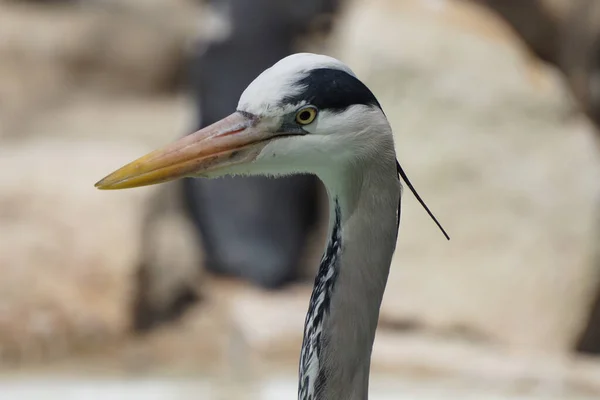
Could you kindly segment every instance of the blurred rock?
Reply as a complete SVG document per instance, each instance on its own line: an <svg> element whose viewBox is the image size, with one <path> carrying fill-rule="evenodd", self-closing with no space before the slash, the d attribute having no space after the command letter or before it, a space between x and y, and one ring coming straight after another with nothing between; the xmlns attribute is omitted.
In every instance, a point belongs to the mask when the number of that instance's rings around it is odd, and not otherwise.
<svg viewBox="0 0 600 400"><path fill-rule="evenodd" d="M143 223L140 231L142 245L135 284L135 293L132 313L133 329L138 332L145 332L165 322L170 322L179 317L193 304L202 298L202 293L200 285L203 281L204 268L203 267L204 259L200 241L192 220L186 214L181 212L183 206L183 194L177 182L170 182L159 187L144 213Z"/></svg>
<svg viewBox="0 0 600 400"><path fill-rule="evenodd" d="M495 0L465 0L465 1L482 4L495 11L504 18L533 52L544 60L557 66L565 75L572 91L584 110L598 127L600 124L600 89L597 82L600 75L600 63L598 57L600 38L600 4L595 0L527 0L517 1Z"/></svg>
<svg viewBox="0 0 600 400"><path fill-rule="evenodd" d="M572 6L563 26L561 26L560 49L558 65L565 73L576 98L580 103L583 109L594 122L600 133L600 60L598 56L600 52L600 3L594 0L581 0Z"/></svg>
<svg viewBox="0 0 600 400"><path fill-rule="evenodd" d="M446 337L436 332L399 332L380 325L374 345L372 357L372 376L376 377L383 373L392 376L407 375L414 379L435 378L458 379L464 382L478 382L488 393L494 386L521 393L544 392L568 398L579 395L600 395L600 364L563 354L526 354L508 351L500 346L490 346L486 343L476 343L464 337ZM307 287L293 287L285 292L266 294L251 288L242 286L232 287L222 282L213 282L220 303L227 306L227 318L230 322L224 328L222 338L228 342L229 356L224 361L234 368L244 362L247 375L265 364L297 364L302 339L301 334L310 292Z"/></svg>
<svg viewBox="0 0 600 400"><path fill-rule="evenodd" d="M560 37L564 32L561 28L566 20L572 8L588 0L519 0L515 1L507 0L464 0L464 1L481 4L497 12L520 36L529 47L541 58L549 62L557 63L561 45Z"/></svg>
<svg viewBox="0 0 600 400"><path fill-rule="evenodd" d="M600 61L598 57L600 50L600 2L593 0L528 0L516 1L494 0L468 0L482 4L499 13L515 30L536 55L558 67L564 74L571 90L580 107L590 118L596 126L596 133L600 133ZM576 344L576 350L588 353L600 354L600 283L599 283L588 322ZM594 261L599 274L600 272L600 257L596 257ZM596 242L600 244L600 231L598 231ZM600 201L597 212L600 213Z"/></svg>
<svg viewBox="0 0 600 400"><path fill-rule="evenodd" d="M485 389L486 394L496 388L547 398L593 398L600 393L600 364L585 359L555 354L539 354L531 355L505 351L500 348L478 345L464 341L443 339L421 334L400 335L381 332L377 336L373 351L373 370L375 374L380 371L402 371L417 379L437 377L458 378L464 382L468 381L477 382Z"/></svg>
<svg viewBox="0 0 600 400"><path fill-rule="evenodd" d="M171 91L177 87L185 55L185 47L196 33L195 27L202 14L198 5L191 1L182 0L174 2L147 2L85 1L79 6L43 7L10 2L6 3L0 2L0 99L0 119L3 123L0 130L6 132L16 132L15 127L30 114L51 106L77 91L92 90L107 93L147 94Z"/></svg>
<svg viewBox="0 0 600 400"><path fill-rule="evenodd" d="M4 277L0 284L0 352L4 361L31 361L70 355L84 348L96 349L121 337L128 332L131 324L131 305L134 299L136 265L140 264L142 219L148 207L147 201L156 188L144 188L130 191L102 192L92 187L95 182L116 168L172 138L187 125L185 102L178 99L102 99L86 96L79 96L64 104L56 105L52 112L31 114L29 128L17 139L0 141L0 271Z"/></svg>
<svg viewBox="0 0 600 400"><path fill-rule="evenodd" d="M573 109L568 92L555 71L531 59L518 38L491 12L452 1L354 2L339 25L336 54L350 65L369 84L382 103L396 133L399 158L412 181L449 232L453 240L446 242L409 193L405 193L399 241L381 314L383 324L415 321L431 329L460 329L478 333L495 342L530 351L569 351L585 323L598 276L593 264L595 209L600 190L600 158L593 140L593 131L583 118L569 119Z"/></svg>
<svg viewBox="0 0 600 400"><path fill-rule="evenodd" d="M303 325L309 302L311 289L306 286L296 286L284 291L269 293L262 292L256 289L246 287L240 288L226 299L231 319L231 332L240 332L240 337L246 344L248 348L265 356L286 355L297 361L302 340Z"/></svg>
<svg viewBox="0 0 600 400"><path fill-rule="evenodd" d="M143 146L108 144L100 142L39 141L0 148L0 272L3 278L0 282L0 362L41 359L54 356L63 356L78 347L86 347L113 340L124 332L128 322L127 305L130 293L132 267L136 260L139 243L138 229L142 202L150 190L142 190L119 193L99 192L93 186L94 182L125 160L144 152Z"/></svg>

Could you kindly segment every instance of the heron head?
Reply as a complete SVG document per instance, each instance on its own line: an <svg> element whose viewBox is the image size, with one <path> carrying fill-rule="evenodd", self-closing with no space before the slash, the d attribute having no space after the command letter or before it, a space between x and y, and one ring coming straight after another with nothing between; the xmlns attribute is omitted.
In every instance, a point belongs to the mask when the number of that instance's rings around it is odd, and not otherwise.
<svg viewBox="0 0 600 400"><path fill-rule="evenodd" d="M219 121L136 160L107 176L95 185L101 189L121 189L150 185L185 177L216 177L226 175L283 175L297 173L315 173L371 156L375 158L382 148L376 144L382 140L387 141L384 151L394 152L392 135L375 135L377 124L389 126L378 102L372 93L345 64L329 56L301 53L286 57L258 76L242 94L236 111Z"/></svg>

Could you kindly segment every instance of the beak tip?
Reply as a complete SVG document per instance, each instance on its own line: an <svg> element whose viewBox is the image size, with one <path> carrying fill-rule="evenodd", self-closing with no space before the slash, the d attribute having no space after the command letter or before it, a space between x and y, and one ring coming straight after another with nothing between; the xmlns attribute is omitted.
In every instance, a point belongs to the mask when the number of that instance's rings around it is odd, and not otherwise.
<svg viewBox="0 0 600 400"><path fill-rule="evenodd" d="M115 182L114 180L109 179L110 175L100 180L94 184L94 187L100 190L108 190L113 189L113 186L119 181Z"/></svg>
<svg viewBox="0 0 600 400"><path fill-rule="evenodd" d="M212 125L182 138L175 142L135 160L108 175L94 184L95 188L101 190L115 190L133 188L158 184L189 176L195 176L201 172L205 172L216 166L229 162L233 154L245 146L263 139L259 131L243 133L254 122L244 115L236 112L231 115Z"/></svg>
<svg viewBox="0 0 600 400"><path fill-rule="evenodd" d="M148 183L127 175L118 174L119 171L107 176L94 184L94 188L101 190L119 190L123 189L136 188L153 184L152 182Z"/></svg>
<svg viewBox="0 0 600 400"><path fill-rule="evenodd" d="M101 181L94 184L94 186L95 188L100 190L104 190L106 188L101 182Z"/></svg>

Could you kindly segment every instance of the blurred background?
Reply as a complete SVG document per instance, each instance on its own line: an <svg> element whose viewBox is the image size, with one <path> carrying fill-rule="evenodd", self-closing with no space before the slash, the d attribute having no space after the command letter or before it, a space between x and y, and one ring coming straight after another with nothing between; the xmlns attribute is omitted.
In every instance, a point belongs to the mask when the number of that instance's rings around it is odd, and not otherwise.
<svg viewBox="0 0 600 400"><path fill-rule="evenodd" d="M593 0L131 0L0 0L0 399L296 399L296 377L303 322L324 239L327 211L321 184L314 178L189 180L129 191L99 192L92 185L108 173L140 155L217 120L234 109L241 91L258 73L286 55L301 50L328 54L345 61L378 97L395 131L398 157L415 186L453 238L448 243L408 191L404 194L402 222L374 348L371 384L372 399L598 399L600 393L600 3Z"/></svg>

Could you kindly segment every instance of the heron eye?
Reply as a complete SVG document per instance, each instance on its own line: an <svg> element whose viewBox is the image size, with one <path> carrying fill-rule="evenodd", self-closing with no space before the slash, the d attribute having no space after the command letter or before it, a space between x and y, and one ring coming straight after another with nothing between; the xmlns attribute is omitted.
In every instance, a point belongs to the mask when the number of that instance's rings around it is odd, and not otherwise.
<svg viewBox="0 0 600 400"><path fill-rule="evenodd" d="M307 125L314 121L317 115L317 109L311 106L302 109L298 111L295 118L297 123L301 124L302 125Z"/></svg>

